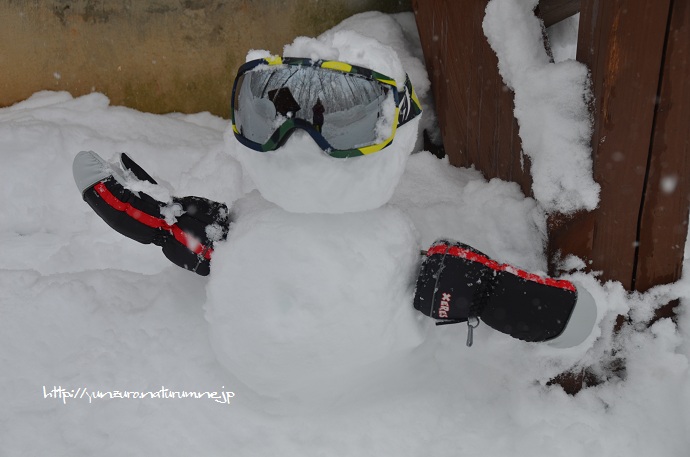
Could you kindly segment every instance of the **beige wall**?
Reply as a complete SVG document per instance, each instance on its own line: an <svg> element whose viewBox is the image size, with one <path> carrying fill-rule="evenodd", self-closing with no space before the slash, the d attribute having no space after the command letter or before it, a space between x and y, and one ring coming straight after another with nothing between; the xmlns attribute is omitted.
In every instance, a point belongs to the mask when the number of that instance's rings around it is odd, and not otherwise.
<svg viewBox="0 0 690 457"><path fill-rule="evenodd" d="M266 49L280 54L283 45L300 35L316 36L354 13L371 10L390 12L411 10L410 0L162 0L148 1L126 0L5 0L0 5L0 106L7 106L22 100L39 90L66 90L76 96L95 91L105 93L114 105L123 105L154 113L208 111L227 118L229 111L229 94L234 75L249 49Z"/></svg>

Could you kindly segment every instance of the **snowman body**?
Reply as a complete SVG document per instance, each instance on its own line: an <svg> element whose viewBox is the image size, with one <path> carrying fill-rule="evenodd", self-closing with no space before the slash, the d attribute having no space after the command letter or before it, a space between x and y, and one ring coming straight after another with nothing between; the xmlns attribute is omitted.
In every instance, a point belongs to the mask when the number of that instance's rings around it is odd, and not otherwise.
<svg viewBox="0 0 690 457"><path fill-rule="evenodd" d="M422 342L423 317L411 306L419 259L415 231L407 217L399 209L389 206L364 212L337 214L304 214L292 213L266 201L255 192L237 203L237 221L227 242L220 246L214 254L213 272L208 287L207 318L210 324L211 341L220 362L226 369L254 391L268 397L315 398L314 391L339 396L382 365L403 357Z"/></svg>
<svg viewBox="0 0 690 457"><path fill-rule="evenodd" d="M381 374L381 368L404 358L422 343L427 323L413 308L414 285L420 262L418 236L410 220L399 209L387 204L401 176L417 138L420 116L398 128L393 144L372 155L338 160L328 155L304 132L296 131L279 150L259 153L240 144L229 131L225 138L229 153L243 165L243 171L258 189L234 204L234 221L228 239L215 249L206 307L212 345L222 365L250 389L265 397L308 399L341 396L363 379ZM328 46L317 40L306 41L310 50L328 58L344 57L338 50L345 48L352 64L371 64L352 60L352 35L347 33L329 37ZM389 52L388 64L402 68L393 51L376 41L357 37L371 44L370 49ZM339 40L347 44L346 48L335 46Z"/></svg>

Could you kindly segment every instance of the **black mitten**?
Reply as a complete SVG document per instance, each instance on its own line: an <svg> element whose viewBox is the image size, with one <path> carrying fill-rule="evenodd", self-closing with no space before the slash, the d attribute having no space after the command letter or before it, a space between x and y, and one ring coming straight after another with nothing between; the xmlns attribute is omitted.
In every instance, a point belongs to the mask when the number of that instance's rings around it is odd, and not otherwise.
<svg viewBox="0 0 690 457"><path fill-rule="evenodd" d="M213 243L226 238L230 220L226 205L198 197L173 198L173 202L163 203L142 192L135 192L127 188L127 180L121 170L112 167L93 151L83 151L74 158L73 172L76 183L84 199L105 222L118 232L141 243L161 246L166 257L177 265L204 276L209 274ZM121 166L139 180L156 184L154 179L126 155L121 154Z"/></svg>
<svg viewBox="0 0 690 457"><path fill-rule="evenodd" d="M461 243L445 240L437 240L426 253L417 282L414 303L416 309L442 323L469 322L468 345L471 345L471 330L478 325L480 319L496 330L522 340L531 342L552 340L562 334L568 325L578 300L578 291L574 284L568 281L539 276L506 264L500 264L474 248ZM576 336L568 340L569 345L578 344L590 334L596 315L596 308L593 302L584 306L594 306L594 314L588 313ZM584 335L579 342L580 332Z"/></svg>

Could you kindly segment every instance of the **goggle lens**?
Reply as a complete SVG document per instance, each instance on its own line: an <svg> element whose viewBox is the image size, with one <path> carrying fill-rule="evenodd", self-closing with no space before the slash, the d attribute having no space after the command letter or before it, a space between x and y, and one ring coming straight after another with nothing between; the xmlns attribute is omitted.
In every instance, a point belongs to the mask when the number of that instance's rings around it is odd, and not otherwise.
<svg viewBox="0 0 690 457"><path fill-rule="evenodd" d="M233 128L238 139L244 144L258 151L276 150L296 128L305 129L324 151L335 157L348 157L372 153L384 148L392 141L396 128L419 114L421 109L408 79L402 92L399 92L393 80L370 70L339 62L313 62L306 59L287 58L277 62L266 60L248 62L240 69L233 88Z"/></svg>

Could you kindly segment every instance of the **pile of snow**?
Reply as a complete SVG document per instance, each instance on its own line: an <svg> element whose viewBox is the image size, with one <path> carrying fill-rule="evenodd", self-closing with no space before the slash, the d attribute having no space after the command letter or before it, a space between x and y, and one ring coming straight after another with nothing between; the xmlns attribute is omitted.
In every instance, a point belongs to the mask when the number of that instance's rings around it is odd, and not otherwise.
<svg viewBox="0 0 690 457"><path fill-rule="evenodd" d="M71 160L78 151L91 148L110 161L124 150L176 195L196 194L233 204L252 184L242 179L239 164L223 153L226 121L207 114L158 116L112 106L99 93L75 99L65 93L41 93L20 104L0 110L0 196L4 204L0 219L0 388L0 454L4 456L45 455L165 455L302 456L306 455L457 456L579 456L606 455L683 457L687 454L690 401L689 279L642 294L627 294L618 283L599 284L593 275L573 274L593 295L599 307L597 338L567 352L518 341L482 325L476 330L474 347L465 348L465 326L424 327L424 341L388 370L374 372L335 404L304 412L298 408L268 413L263 399L229 373L216 356L210 342L214 336L202 305L222 288L213 275L240 268L228 260L206 279L172 266L154 246L142 246L113 232L83 203L71 176ZM406 243L413 225L421 246L442 235L465 241L500 260L533 270L546 269L542 250L544 222L543 209L511 183L484 180L475 170L453 168L423 151L410 157L380 230L355 224L353 216L342 215L347 234L330 239L327 267L337 269L333 256L364 259L363 286L371 288L368 253L352 250L353 243L381 241L375 265L390 271L392 262L409 256L408 246L388 251L389 223L408 218L395 242ZM259 244L255 257L246 251L236 253L253 270L265 268L272 281L295 277L290 266L316 254L303 244L287 246L260 226L279 211L253 193L234 206L246 224L237 226L237 235L253 240L252 224L273 256ZM580 370L589 366L606 381L571 397L548 381L566 367ZM649 329L643 324L656 307L675 297L682 299L678 327L664 319ZM286 231L307 238L330 236L312 229L325 215L295 215ZM276 321L255 323L252 302L236 312L234 330L247 334L253 325L277 325ZM632 320L614 340L611 336L616 315L631 310ZM317 271L314 291L340 283L339 279ZM612 354L625 360L625 373L611 370ZM209 393L201 398L170 398L174 392ZM238 340L236 352L250 354L255 350ZM126 391L144 394L144 398L123 398ZM327 339L326 329L312 329ZM344 337L335 326L333 338ZM106 398L91 395L100 390Z"/></svg>
<svg viewBox="0 0 690 457"><path fill-rule="evenodd" d="M532 13L539 0L491 0L487 6L483 26L484 32L499 61L499 71L505 83L515 94L515 116L519 125L519 132L524 152L530 157L534 196L547 211L569 214L582 209L593 210L598 204L600 187L593 181L590 140L592 133L591 121L588 109L588 101L591 97L588 70L586 66L573 60L567 60L556 63L550 62L543 41L541 21Z"/></svg>
<svg viewBox="0 0 690 457"><path fill-rule="evenodd" d="M113 232L82 202L71 177L71 159L78 150L94 145L103 155L125 149L157 178L165 178L172 188L202 195L225 194L236 163L222 155L224 121L210 116L152 116L108 105L100 94L73 99L61 94L41 94L44 106L1 110L2 196L6 206L0 220L0 359L5 375L0 378L2 455L145 455L396 455L569 456L604 455L685 456L690 405L688 314L682 312L679 331L666 319L647 331L633 331L655 306L677 295L685 303L690 295L688 280L642 295L628 296L617 283L600 285L590 276L579 276L598 301L602 337L594 344L566 352L520 342L482 326L475 333L475 346L466 349L464 326L429 327L424 343L383 381L372 375L369 387L350 391L347 403L308 414L289 409L278 415L263 412L263 401L227 373L214 354L203 308L209 279L198 277L169 264L156 247L142 246ZM427 153L413 155L392 202L412 220L424 244L440 235L467 241L499 259L533 269L546 267L540 255L542 218L535 202L522 196L515 185L495 180L487 182L476 171L457 169ZM611 349L627 361L625 379L615 378L572 397L547 382L566 366L592 364L604 374ZM75 399L55 398L55 387L106 391L232 391L235 395L229 405L209 400L181 399ZM277 259L245 257L266 266L275 276L287 258L299 262L307 246L282 246ZM609 337L616 315L629 309L643 311L616 342ZM268 217L273 209L258 205L237 210L250 219ZM346 240L334 239L330 255L353 256ZM253 325L251 305L236 317L238 325ZM215 175L208 161L224 171ZM238 354L253 349L238 345ZM309 230L295 223L294 230ZM290 265L283 265L288 280Z"/></svg>

